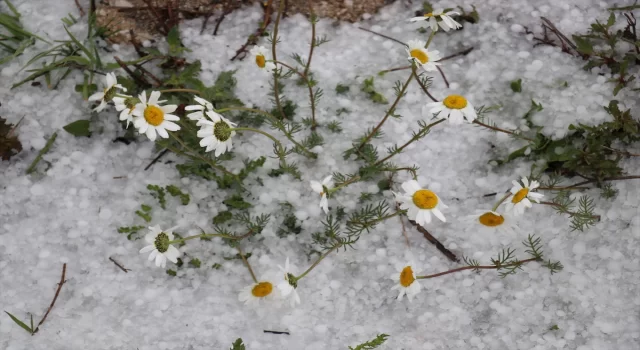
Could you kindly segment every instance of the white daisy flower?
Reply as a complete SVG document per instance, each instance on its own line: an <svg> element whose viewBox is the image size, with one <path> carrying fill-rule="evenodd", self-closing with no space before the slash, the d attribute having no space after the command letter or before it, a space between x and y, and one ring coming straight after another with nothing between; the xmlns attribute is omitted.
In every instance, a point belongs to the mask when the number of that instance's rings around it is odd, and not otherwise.
<svg viewBox="0 0 640 350"><path fill-rule="evenodd" d="M408 264L398 271L390 276L391 279L397 283L390 290L399 290L399 294L396 300L401 300L404 295L406 294L409 301L412 301L413 297L418 294L421 290L421 286L418 280L416 280L416 274L420 273L420 270L416 269L412 263L408 263Z"/></svg>
<svg viewBox="0 0 640 350"><path fill-rule="evenodd" d="M465 221L471 221L474 223L474 227L487 232L492 232L497 231L505 234L514 235L518 227L515 218L510 215L491 210L476 210L475 214L467 217Z"/></svg>
<svg viewBox="0 0 640 350"><path fill-rule="evenodd" d="M117 79L114 73L107 73L105 77L105 86L102 92L97 92L92 95L87 99L90 101L100 101L99 105L93 111L99 112L103 110L106 106L115 96L117 92L117 88L125 92L127 91L122 85L117 83Z"/></svg>
<svg viewBox="0 0 640 350"><path fill-rule="evenodd" d="M176 227L164 231L157 225L148 228L150 231L145 237L146 242L150 244L141 249L139 253L144 253L151 252L148 259L150 261L155 259L156 266L165 268L167 259L168 260L176 264L178 258L181 254L179 250L169 243L175 238L172 232Z"/></svg>
<svg viewBox="0 0 640 350"><path fill-rule="evenodd" d="M439 117L448 119L451 124L462 124L465 118L467 122L472 123L477 117L475 109L467 99L460 95L449 95L442 101L429 103L424 106L422 110L423 115L439 113Z"/></svg>
<svg viewBox="0 0 640 350"><path fill-rule="evenodd" d="M206 147L205 151L208 152L215 150L215 157L219 156L224 153L231 150L232 146L232 139L237 132L230 130L237 125L231 122L219 114L213 111L205 111L206 116L208 116L210 120L203 118L198 120L197 124L200 128L196 135L201 139L199 146Z"/></svg>
<svg viewBox="0 0 640 350"><path fill-rule="evenodd" d="M140 101L135 107L133 114L136 118L134 118L134 125L140 134L145 134L151 141L155 141L156 137L156 131L159 136L165 139L169 137L167 130L172 131L180 130L180 126L172 121L179 121L179 117L170 113L174 112L177 108L177 105L168 105L162 106L159 104L166 102L158 100L161 94L159 91L152 91L148 100L144 91L139 96Z"/></svg>
<svg viewBox="0 0 640 350"><path fill-rule="evenodd" d="M282 297L289 297L290 304L293 308L296 305L302 303L296 289L297 287L297 282L292 280L291 277L296 277L293 273L290 264L288 256L286 259L285 266L283 267L279 265L278 266L283 276L283 280L277 284L277 288L278 288Z"/></svg>
<svg viewBox="0 0 640 350"><path fill-rule="evenodd" d="M419 21L427 21L432 31L438 31L438 25L445 31L452 29L457 29L462 27L460 23L457 22L450 17L450 15L459 15L459 13L454 11L445 12L441 9L434 11L430 13L427 13L422 16L412 18L408 21L414 22Z"/></svg>
<svg viewBox="0 0 640 350"><path fill-rule="evenodd" d="M400 202L400 208L403 210L408 210L407 215L409 219L416 222L421 226L431 223L431 213L443 222L447 222L439 208L447 208L447 207L434 192L422 188L416 180L410 180L405 182L401 185L405 193L403 194L394 193L397 201Z"/></svg>
<svg viewBox="0 0 640 350"><path fill-rule="evenodd" d="M114 105L116 110L120 112L119 119L121 121L127 121L127 127L128 128L130 123L133 122L134 117L133 112L137 103L137 99L130 96L122 97L117 96L113 98Z"/></svg>
<svg viewBox="0 0 640 350"><path fill-rule="evenodd" d="M408 48L405 49L409 57L408 56L409 61L413 61L417 64L421 66L427 72L431 71L435 71L440 63L436 62L441 59L439 51L435 50L430 51L424 48L426 42L419 40L412 40L408 42Z"/></svg>
<svg viewBox="0 0 640 350"><path fill-rule="evenodd" d="M214 111L213 105L208 101L204 99L194 95L194 100L199 104L186 106L185 109L187 111L196 111L191 113L187 114L187 116L190 120L194 120L196 121L204 118L204 111Z"/></svg>
<svg viewBox="0 0 640 350"><path fill-rule="evenodd" d="M277 298L279 294L272 281L266 279L262 279L258 282L246 287L241 290L238 297L239 301L243 302L247 305L252 306L258 306L261 300L272 300Z"/></svg>
<svg viewBox="0 0 640 350"><path fill-rule="evenodd" d="M321 196L320 206L327 215L329 211L328 208L328 202L327 193L324 191L333 185L333 175L328 175L330 176L325 177L322 182L314 181L310 181L310 184L313 191L317 193Z"/></svg>
<svg viewBox="0 0 640 350"><path fill-rule="evenodd" d="M254 57L256 65L261 69L265 69L267 73L272 73L276 68L276 64L272 62L267 59L267 52L268 52L266 48L262 46L255 46L250 50L250 54Z"/></svg>
<svg viewBox="0 0 640 350"><path fill-rule="evenodd" d="M541 185L535 180L530 183L527 177L522 177L522 185L518 182L514 180L512 182L514 186L510 190L511 194L504 203L508 212L513 211L515 215L520 215L524 213L525 208L531 208L532 204L530 200L540 203L540 199L545 195L531 191L533 191Z"/></svg>

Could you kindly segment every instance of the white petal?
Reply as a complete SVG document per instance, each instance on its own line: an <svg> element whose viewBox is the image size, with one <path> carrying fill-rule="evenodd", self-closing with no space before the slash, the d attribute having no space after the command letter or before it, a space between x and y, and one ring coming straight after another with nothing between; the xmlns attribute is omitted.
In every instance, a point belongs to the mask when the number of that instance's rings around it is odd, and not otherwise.
<svg viewBox="0 0 640 350"><path fill-rule="evenodd" d="M158 105L160 96L161 96L161 92L159 91L152 91L151 93L148 101L147 104L152 105Z"/></svg>
<svg viewBox="0 0 640 350"><path fill-rule="evenodd" d="M166 139L166 138L170 137L169 136L166 130L160 126L161 127L156 127L156 130L159 136Z"/></svg>
<svg viewBox="0 0 640 350"><path fill-rule="evenodd" d="M323 192L323 188L321 183L317 181L312 181L314 180L310 181L310 185L313 191L318 193L322 193Z"/></svg>
<svg viewBox="0 0 640 350"><path fill-rule="evenodd" d="M435 216L443 222L446 222L446 218L445 217L437 207L435 209L434 207L431 211L434 215Z"/></svg>
<svg viewBox="0 0 640 350"><path fill-rule="evenodd" d="M522 177L522 183L523 183L525 188L528 188L529 186L529 179L528 181L527 177Z"/></svg>
<svg viewBox="0 0 640 350"><path fill-rule="evenodd" d="M93 94L88 98L88 101L95 101L102 100L104 97L104 92L97 92Z"/></svg>
<svg viewBox="0 0 640 350"><path fill-rule="evenodd" d="M160 127L170 131L177 131L181 129L179 125L170 121L163 121L160 126Z"/></svg>
<svg viewBox="0 0 640 350"><path fill-rule="evenodd" d="M177 259L181 254L179 250L172 245L170 245L166 253L165 254L168 260L169 259L171 262L176 263L177 263Z"/></svg>
<svg viewBox="0 0 640 350"><path fill-rule="evenodd" d="M156 132L154 127L150 126L149 126L145 133L148 138L152 141L155 141L156 139Z"/></svg>
<svg viewBox="0 0 640 350"><path fill-rule="evenodd" d="M140 104L145 108L147 104L146 91L142 91L142 92L139 96Z"/></svg>
<svg viewBox="0 0 640 350"><path fill-rule="evenodd" d="M158 267L162 266L163 262L166 266L166 257L161 253L160 253L156 255L155 259L155 263L157 267Z"/></svg>
<svg viewBox="0 0 640 350"><path fill-rule="evenodd" d="M160 254L155 248L151 253L148 258L148 261L154 260L156 257L156 256Z"/></svg>
<svg viewBox="0 0 640 350"><path fill-rule="evenodd" d="M422 189L418 182L415 180L410 180L403 183L402 186L403 189L407 194L412 195L417 191L421 189Z"/></svg>
<svg viewBox="0 0 640 350"><path fill-rule="evenodd" d="M113 73L107 73L106 76L106 82L107 88L109 88L117 84L117 80L115 74Z"/></svg>
<svg viewBox="0 0 640 350"><path fill-rule="evenodd" d="M320 202L320 206L327 215L329 211L328 208L328 200L325 193L325 195L323 195Z"/></svg>
<svg viewBox="0 0 640 350"><path fill-rule="evenodd" d="M155 249L155 246L153 245L149 245L144 247L138 252L142 254L147 253Z"/></svg>
<svg viewBox="0 0 640 350"><path fill-rule="evenodd" d="M410 22L423 21L427 20L427 17L423 16L418 16L420 17L414 17L409 19Z"/></svg>
<svg viewBox="0 0 640 350"><path fill-rule="evenodd" d="M205 107L200 105L188 105L190 106L185 106L185 110L188 111L195 111L193 110L201 111L205 110Z"/></svg>
<svg viewBox="0 0 640 350"><path fill-rule="evenodd" d="M164 105L166 106L161 106L160 108L163 112L168 114L174 112L177 108L179 106L175 105ZM166 116L165 117L166 119Z"/></svg>

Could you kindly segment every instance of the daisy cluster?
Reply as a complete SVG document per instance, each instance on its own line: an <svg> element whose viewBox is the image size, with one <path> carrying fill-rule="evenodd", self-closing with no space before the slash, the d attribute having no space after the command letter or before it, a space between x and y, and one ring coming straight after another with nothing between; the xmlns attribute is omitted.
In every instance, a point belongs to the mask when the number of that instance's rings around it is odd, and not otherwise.
<svg viewBox="0 0 640 350"><path fill-rule="evenodd" d="M143 134L151 141L161 138L175 137L174 132L180 131L182 121L175 113L179 106L166 104L167 100L161 100L162 91L141 92L137 97L126 95L126 89L118 83L115 74L107 73L103 90L91 96L88 100L99 102L96 111L102 111L111 101L120 113L119 119L126 122L127 128L132 124L139 134ZM194 104L184 107L186 117L200 127L196 135L200 139L199 144L204 150L218 157L232 149L232 142L237 130L253 130L275 139L265 132L241 127L222 116L212 103L198 96L193 96ZM539 203L543 195L536 192L539 182L531 181L525 177L519 182L514 181L511 190L490 210L479 210L471 218L483 228L511 232L515 226L511 214L515 216L523 214L526 208L532 208L532 201ZM297 292L298 282L324 258L326 254L299 276L294 275L288 257L275 278L265 277L257 278L244 258L254 282L239 292L239 300L248 304L257 304L262 300L289 299L292 305L300 303L300 298ZM402 213L419 226L430 225L433 217L443 222L447 221L443 211L448 207L434 191L422 186L414 179L401 183L402 193L392 193ZM449 16L456 12L438 10L409 20L414 22L427 21L432 31L428 41L412 40L406 46L406 52L414 70L417 66L428 73L437 71L441 57L440 52L428 48L436 31L440 29L446 31L459 28L460 24ZM165 268L167 261L176 263L182 252L174 245L196 237L178 238L173 234L173 228L164 231L158 226L151 226L145 239L148 244L139 253L149 253L149 260L154 261L156 266ZM448 119L451 124L473 123L477 116L476 111L466 98L460 95L449 95L441 101L426 104L423 108L423 114L443 120ZM398 300L406 294L410 300L421 291L419 269L414 263L408 263L392 276L394 283L393 290L399 290ZM326 215L330 212L329 200L334 193L352 182L344 182L338 186L334 186L334 178L331 174L320 181L310 181L311 190L320 197L319 205ZM256 45L249 51L256 66L268 74L278 74L281 63L271 59L266 48Z"/></svg>

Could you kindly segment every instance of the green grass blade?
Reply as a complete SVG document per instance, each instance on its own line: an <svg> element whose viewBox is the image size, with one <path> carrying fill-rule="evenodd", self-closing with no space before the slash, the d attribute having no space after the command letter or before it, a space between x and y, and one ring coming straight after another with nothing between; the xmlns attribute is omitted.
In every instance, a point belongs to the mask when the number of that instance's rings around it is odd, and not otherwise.
<svg viewBox="0 0 640 350"><path fill-rule="evenodd" d="M65 30L72 40L85 54L90 60L92 62L96 61L95 60L95 58L89 49L88 49L83 45L71 34L66 26L64 26Z"/></svg>
<svg viewBox="0 0 640 350"><path fill-rule="evenodd" d="M5 2L9 8L14 14L16 18L20 18L21 16L20 14L15 7L9 0L5 0Z"/></svg>
<svg viewBox="0 0 640 350"><path fill-rule="evenodd" d="M4 312L18 325L25 330L31 334L33 334L33 330L26 324L20 320L10 313L6 311Z"/></svg>

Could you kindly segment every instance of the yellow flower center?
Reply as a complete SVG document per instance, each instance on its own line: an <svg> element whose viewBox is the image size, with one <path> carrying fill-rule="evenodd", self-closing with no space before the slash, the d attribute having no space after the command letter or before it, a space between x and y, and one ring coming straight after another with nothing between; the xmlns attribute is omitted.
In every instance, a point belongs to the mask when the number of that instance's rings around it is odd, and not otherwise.
<svg viewBox="0 0 640 350"><path fill-rule="evenodd" d="M400 284L405 288L411 285L415 280L411 266L407 266L401 271L400 276Z"/></svg>
<svg viewBox="0 0 640 350"><path fill-rule="evenodd" d="M524 188L522 189L521 189L514 195L512 199L512 203L518 203L522 201L528 195L529 191L529 189L528 188Z"/></svg>
<svg viewBox="0 0 640 350"><path fill-rule="evenodd" d="M412 197L413 202L418 208L423 209L432 209L436 207L438 203L438 199L435 193L429 190L422 189L415 192Z"/></svg>
<svg viewBox="0 0 640 350"><path fill-rule="evenodd" d="M495 227L503 224L505 220L503 216L501 215L497 215L491 212L486 212L479 217L479 222L483 225L490 227Z"/></svg>
<svg viewBox="0 0 640 350"><path fill-rule="evenodd" d="M164 120L164 113L159 107L151 105L150 105L145 108L144 113L144 117L147 122L151 125L155 126L159 126Z"/></svg>
<svg viewBox="0 0 640 350"><path fill-rule="evenodd" d="M266 63L266 61L265 56L260 54L261 55L256 55L256 56L255 60L258 67L263 68L265 67Z"/></svg>
<svg viewBox="0 0 640 350"><path fill-rule="evenodd" d="M426 13L425 12L424 17L430 18L428 17L432 17L434 16L432 12L428 13Z"/></svg>
<svg viewBox="0 0 640 350"><path fill-rule="evenodd" d="M424 50L420 49L412 49L410 52L410 56L418 60L421 64L426 64L428 61L429 63L429 58L427 54Z"/></svg>
<svg viewBox="0 0 640 350"><path fill-rule="evenodd" d="M273 288L273 285L269 282L259 282L258 284L253 287L251 292L253 296L261 298L268 296L272 292Z"/></svg>
<svg viewBox="0 0 640 350"><path fill-rule="evenodd" d="M468 103L466 99L462 96L458 95L450 95L444 99L443 103L447 108L452 109L462 109L466 107Z"/></svg>

